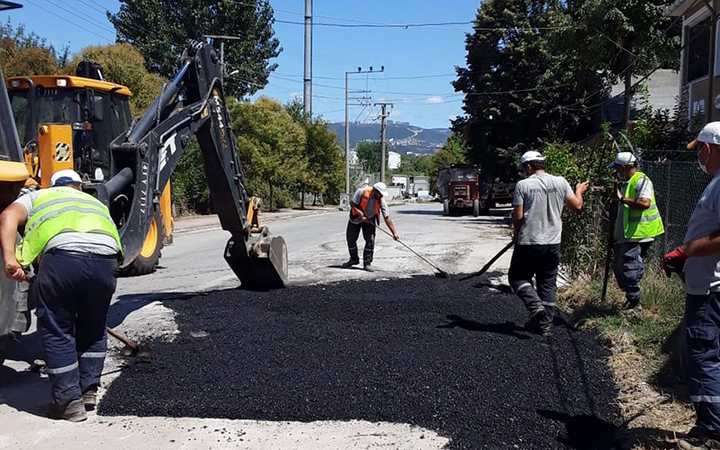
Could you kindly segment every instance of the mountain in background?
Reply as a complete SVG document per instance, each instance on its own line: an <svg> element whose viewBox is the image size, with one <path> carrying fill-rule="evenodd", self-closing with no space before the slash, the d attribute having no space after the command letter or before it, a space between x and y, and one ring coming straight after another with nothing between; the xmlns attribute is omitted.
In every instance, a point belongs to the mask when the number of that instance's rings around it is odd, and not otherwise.
<svg viewBox="0 0 720 450"><path fill-rule="evenodd" d="M426 129L403 122L388 121L388 137L390 150L403 154L411 153L426 154L432 154L445 143L451 132L445 128L438 128ZM379 141L380 137L380 123L351 123L350 130L350 143L351 149L355 148L359 142L368 140ZM327 126L338 138L340 145L344 147L344 123L331 123Z"/></svg>

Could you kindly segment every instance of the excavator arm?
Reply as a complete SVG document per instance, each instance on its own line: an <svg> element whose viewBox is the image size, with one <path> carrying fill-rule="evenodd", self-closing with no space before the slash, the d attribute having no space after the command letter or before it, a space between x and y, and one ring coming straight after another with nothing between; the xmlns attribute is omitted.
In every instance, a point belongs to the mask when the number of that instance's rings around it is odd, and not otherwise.
<svg viewBox="0 0 720 450"><path fill-rule="evenodd" d="M283 237L272 237L266 228L261 229L259 235L251 233L252 223L248 223L248 209L254 205L246 189L242 166L237 154L219 74L218 59L214 49L206 43L198 43L190 46L183 55L181 68L153 104L127 132L113 141L111 148L112 157L111 168L113 175L107 182L95 186L98 198L105 202L118 223L125 252L125 264L130 263L139 253L158 204L160 195L194 134L200 147L214 211L218 214L222 228L231 234L223 255L245 288L274 288L284 286L287 280L287 251Z"/></svg>

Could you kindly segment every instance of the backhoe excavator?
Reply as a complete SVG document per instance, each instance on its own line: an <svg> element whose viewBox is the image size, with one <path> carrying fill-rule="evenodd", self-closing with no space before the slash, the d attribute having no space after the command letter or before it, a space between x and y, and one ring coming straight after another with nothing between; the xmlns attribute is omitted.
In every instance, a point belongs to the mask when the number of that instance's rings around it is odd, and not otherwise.
<svg viewBox="0 0 720 450"><path fill-rule="evenodd" d="M235 148L219 72L218 58L212 46L203 42L190 44L183 54L179 71L164 87L161 94L141 117L123 131L122 126L129 124L127 102L130 92L125 88L90 76L16 77L8 80L10 95L4 83L0 83L0 210L14 200L28 180L35 180L40 188L47 187L53 172L72 167L84 178L83 190L94 195L107 205L120 231L124 252L123 268L131 267L147 255L149 237L160 239L167 224L162 212L168 204L170 177L193 135L201 148L213 209L219 217L221 225L231 236L224 250L224 258L246 289L269 289L283 287L287 281L287 251L284 238L270 235L267 228L258 226L258 202L246 190L243 170ZM117 137L101 145L93 133L100 125L117 132ZM0 287L0 319L12 301L12 292ZM0 320L0 339L9 332L9 320ZM82 69L87 75L98 68L89 65ZM43 102L53 106L41 109ZM8 282L1 276L0 284Z"/></svg>

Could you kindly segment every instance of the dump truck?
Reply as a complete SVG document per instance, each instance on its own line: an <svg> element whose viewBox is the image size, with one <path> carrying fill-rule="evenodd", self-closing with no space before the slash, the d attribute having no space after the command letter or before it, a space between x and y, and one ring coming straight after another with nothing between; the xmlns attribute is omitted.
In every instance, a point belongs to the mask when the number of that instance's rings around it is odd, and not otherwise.
<svg viewBox="0 0 720 450"><path fill-rule="evenodd" d="M475 166L466 166L456 165L438 170L437 181L437 191L443 204L443 211L445 215L453 215L458 214L464 211L471 211L476 218L486 207L483 201L483 185L481 182L481 173L479 168Z"/></svg>
<svg viewBox="0 0 720 450"><path fill-rule="evenodd" d="M268 229L258 224L259 202L247 192L242 166L236 151L219 71L219 59L213 47L203 41L190 44L183 54L179 71L164 87L161 94L140 118L132 122L128 102L131 93L126 87L103 81L98 66L89 63L79 69L80 75L11 77L0 89L0 204L2 209L15 199L24 185L49 186L54 171L71 168L79 172L83 179L82 189L106 204L119 229L124 252L121 268L135 274L146 272L156 264L170 217L170 176L194 135L199 145L208 182L213 209L219 216L221 227L231 235L222 255L244 287L254 289L281 288L287 281L287 248L283 237L271 235ZM0 313L12 315L13 291L0 285ZM0 339L8 334L11 323L0 323Z"/></svg>

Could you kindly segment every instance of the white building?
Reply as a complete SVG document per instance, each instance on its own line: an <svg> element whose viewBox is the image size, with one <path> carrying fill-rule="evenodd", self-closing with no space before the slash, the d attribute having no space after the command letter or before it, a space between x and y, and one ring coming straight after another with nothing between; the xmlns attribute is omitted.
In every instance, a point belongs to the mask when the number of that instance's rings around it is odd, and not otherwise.
<svg viewBox="0 0 720 450"><path fill-rule="evenodd" d="M400 154L396 152L390 151L388 154L388 168L391 170L396 170L400 168L401 166L401 156Z"/></svg>

